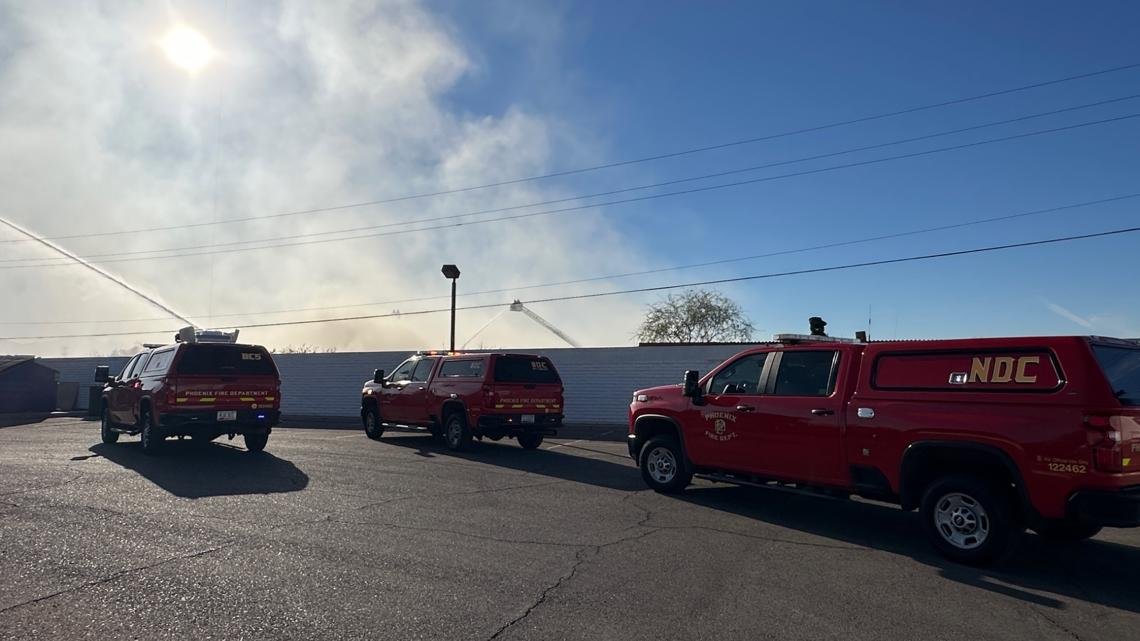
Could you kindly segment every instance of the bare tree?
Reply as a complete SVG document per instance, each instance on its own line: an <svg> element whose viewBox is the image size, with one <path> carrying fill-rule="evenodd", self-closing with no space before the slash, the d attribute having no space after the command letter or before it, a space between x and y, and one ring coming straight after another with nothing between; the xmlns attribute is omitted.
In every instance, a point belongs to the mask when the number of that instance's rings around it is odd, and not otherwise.
<svg viewBox="0 0 1140 641"><path fill-rule="evenodd" d="M640 342L693 342L748 341L752 339L755 328L738 303L717 292L705 290L688 290L677 294L671 294L662 301L649 306L645 318L636 333Z"/></svg>

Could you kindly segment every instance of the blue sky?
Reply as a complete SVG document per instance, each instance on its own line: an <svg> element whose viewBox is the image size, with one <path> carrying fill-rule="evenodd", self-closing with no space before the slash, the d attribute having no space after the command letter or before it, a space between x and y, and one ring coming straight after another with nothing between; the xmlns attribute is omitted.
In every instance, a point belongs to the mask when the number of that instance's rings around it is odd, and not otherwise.
<svg viewBox="0 0 1140 641"><path fill-rule="evenodd" d="M671 3L649 2L563 3L545 8L546 33L520 33L501 26L510 4L490 13L465 3L438 3L465 40L484 53L484 72L461 81L449 99L474 111L492 111L521 103L558 115L603 143L611 160L637 157L863 116L1140 61L1140 40L1134 37L1140 9L1135 3ZM629 245L665 265L752 254L1097 199L1138 191L1140 170L1140 121L1134 120L915 159L606 209ZM1136 235L996 254L769 281L726 287L767 331L800 328L808 315L822 314L838 334L862 328L871 307L874 335L908 337L1037 333L1140 333L1140 301L1134 296L1140 241ZM828 152L1140 93L1140 69L897 118L562 180L576 192L668 179ZM632 285L770 272L1074 234L1136 225L1139 201L1126 202L859 246L625 280ZM1140 99L1012 125L777 170L769 174L925 149L1140 112Z"/></svg>

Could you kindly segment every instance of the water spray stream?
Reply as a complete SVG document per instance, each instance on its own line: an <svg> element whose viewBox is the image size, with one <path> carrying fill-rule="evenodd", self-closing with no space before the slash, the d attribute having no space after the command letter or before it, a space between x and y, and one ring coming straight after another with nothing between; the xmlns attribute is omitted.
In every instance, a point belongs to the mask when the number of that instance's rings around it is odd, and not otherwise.
<svg viewBox="0 0 1140 641"><path fill-rule="evenodd" d="M8 227L51 250L77 263L145 300L165 313L190 325L197 327L195 323L184 315L177 312L154 296L147 294L116 276L88 262L71 252L0 216L0 222Z"/></svg>

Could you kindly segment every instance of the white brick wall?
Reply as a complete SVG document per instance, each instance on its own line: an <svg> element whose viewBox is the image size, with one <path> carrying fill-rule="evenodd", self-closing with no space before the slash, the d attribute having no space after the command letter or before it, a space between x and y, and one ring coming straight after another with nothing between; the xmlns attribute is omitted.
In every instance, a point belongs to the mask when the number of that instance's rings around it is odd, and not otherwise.
<svg viewBox="0 0 1140 641"><path fill-rule="evenodd" d="M566 422L578 424L624 424L632 391L639 388L680 382L685 369L697 369L704 372L745 347L738 345L710 345L706 346L674 346L516 350L525 353L540 353L549 357L558 369L566 388ZM291 416L357 416L361 386L377 367L389 372L410 354L406 351L395 352L355 352L324 354L280 354L273 356L282 375L282 412ZM45 358L41 363L60 371L60 381L81 383L80 408L86 408L86 386L92 383L95 365L110 364L112 373L122 368L129 358Z"/></svg>

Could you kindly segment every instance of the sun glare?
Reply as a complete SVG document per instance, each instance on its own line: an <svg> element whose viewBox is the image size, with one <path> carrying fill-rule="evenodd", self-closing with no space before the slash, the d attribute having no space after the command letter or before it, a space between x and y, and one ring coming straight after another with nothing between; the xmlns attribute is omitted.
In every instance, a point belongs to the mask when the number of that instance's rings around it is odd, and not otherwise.
<svg viewBox="0 0 1140 641"><path fill-rule="evenodd" d="M161 42L161 46L168 60L173 64L192 74L201 70L211 61L215 53L210 43L201 33L188 27L181 26L173 29L164 36Z"/></svg>

